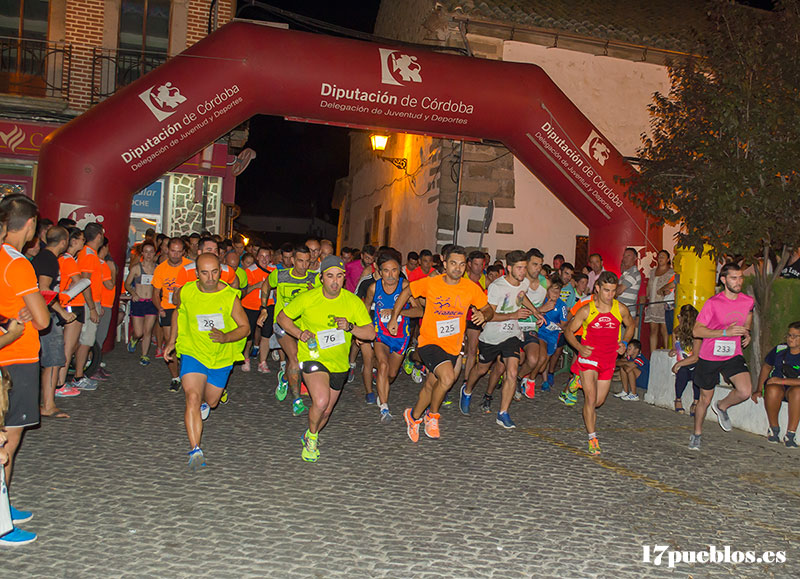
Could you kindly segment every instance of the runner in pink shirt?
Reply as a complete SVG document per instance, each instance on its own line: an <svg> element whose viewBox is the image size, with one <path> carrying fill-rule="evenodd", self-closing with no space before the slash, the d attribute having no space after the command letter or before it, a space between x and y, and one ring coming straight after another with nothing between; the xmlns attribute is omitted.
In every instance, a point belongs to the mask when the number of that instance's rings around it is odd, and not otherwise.
<svg viewBox="0 0 800 579"><path fill-rule="evenodd" d="M750 342L750 329L752 325L754 298L742 293L743 277L741 268L737 264L729 263L722 267L720 274L723 291L707 300L697 318L694 328L694 337L703 339L693 377L694 384L702 391L695 412L694 433L690 436L689 450L700 450L702 427L709 405L714 411L723 430L730 431L732 427L728 412L729 408L750 398L753 392L753 385L742 351ZM712 403L714 390L719 384L720 374L735 387L723 399Z"/></svg>
<svg viewBox="0 0 800 579"><path fill-rule="evenodd" d="M365 269L373 264L375 260L376 247L369 245L365 245L361 251L361 257L357 260L353 260L346 264L345 269L346 280L345 283L345 289L354 293Z"/></svg>

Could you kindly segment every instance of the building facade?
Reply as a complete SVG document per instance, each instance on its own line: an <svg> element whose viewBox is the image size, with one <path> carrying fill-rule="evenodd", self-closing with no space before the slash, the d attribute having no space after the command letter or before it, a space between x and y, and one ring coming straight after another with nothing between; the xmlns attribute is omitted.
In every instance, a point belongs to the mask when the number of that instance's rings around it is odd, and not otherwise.
<svg viewBox="0 0 800 579"><path fill-rule="evenodd" d="M235 0L12 0L4 3L0 18L0 193L21 192L33 197L37 178L39 148L46 137L61 126L190 46L234 17ZM228 233L235 196L235 178L229 168L232 158L229 148L241 146L246 138L244 131L237 130L201 151L137 194L132 202L130 240L139 239L148 226L171 235L181 235L204 229L218 233ZM64 214L50 218L71 217L81 225L93 219L92 207L63 208Z"/></svg>
<svg viewBox="0 0 800 579"><path fill-rule="evenodd" d="M434 46L458 47L471 57L535 64L541 67L576 106L593 122L623 155L633 158L649 125L648 107L655 91L666 93L670 86L665 62L687 44L687 22L703 22L702 3L680 6L661 0L645 3L624 0L603 6L592 3L489 0L482 2L414 0L402 3L382 2L374 33L379 36ZM588 228L504 147L495 143L461 142L401 133L391 134L385 151L377 156L370 148L369 132L351 132L350 173L339 182L334 201L340 210L339 247L368 243L393 245L402 251L436 249L451 241L470 248L481 247L496 258L511 250L539 247L548 259L558 252L579 266L587 262ZM664 228L663 247L673 249L675 227ZM490 199L493 203L492 225L481 235ZM380 158L406 159L406 168L402 170ZM621 256L603 256L607 262L618 263Z"/></svg>

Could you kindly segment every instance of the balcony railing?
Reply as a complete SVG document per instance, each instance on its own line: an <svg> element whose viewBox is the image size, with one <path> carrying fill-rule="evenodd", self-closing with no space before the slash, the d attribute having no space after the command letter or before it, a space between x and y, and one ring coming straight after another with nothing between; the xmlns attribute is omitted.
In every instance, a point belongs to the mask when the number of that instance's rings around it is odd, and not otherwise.
<svg viewBox="0 0 800 579"><path fill-rule="evenodd" d="M38 97L52 97L68 100L69 96L72 49L69 44L13 37L0 37L0 93Z"/></svg>
<svg viewBox="0 0 800 579"><path fill-rule="evenodd" d="M165 62L169 58L165 53L109 49L96 47L93 51L92 62L92 104L96 103L110 96L120 88L145 75Z"/></svg>

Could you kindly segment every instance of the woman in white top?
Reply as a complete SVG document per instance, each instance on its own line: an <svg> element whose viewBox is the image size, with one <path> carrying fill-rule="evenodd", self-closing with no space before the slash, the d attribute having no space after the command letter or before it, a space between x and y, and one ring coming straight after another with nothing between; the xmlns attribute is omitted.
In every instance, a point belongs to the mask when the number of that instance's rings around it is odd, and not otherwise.
<svg viewBox="0 0 800 579"><path fill-rule="evenodd" d="M657 253L657 266L651 270L647 290L647 300L650 305L646 307L644 322L650 324L650 350L651 354L657 349L660 335L663 342L663 348L669 348L666 321L666 315L673 315L675 282L675 274L670 263L670 253L664 249ZM670 300L673 307L667 307Z"/></svg>

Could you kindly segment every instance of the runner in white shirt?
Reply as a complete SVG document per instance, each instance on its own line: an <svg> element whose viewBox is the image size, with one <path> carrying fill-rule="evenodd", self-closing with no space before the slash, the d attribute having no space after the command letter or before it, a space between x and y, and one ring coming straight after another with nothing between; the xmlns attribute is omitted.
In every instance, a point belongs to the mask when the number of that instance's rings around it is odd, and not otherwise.
<svg viewBox="0 0 800 579"><path fill-rule="evenodd" d="M513 251L506 255L508 273L491 284L488 289L488 303L495 308L495 314L491 321L485 324L479 338L478 347L479 354L477 363L470 371L466 384L462 385L460 395L460 409L463 415L468 415L472 391L478 380L488 372L492 364L498 359L502 365L503 382L501 403L496 422L507 429L516 427L508 412L516 384L520 350L522 346L522 333L518 320L532 315L543 321L542 317L527 296L529 282L526 276L528 261L523 251Z"/></svg>

